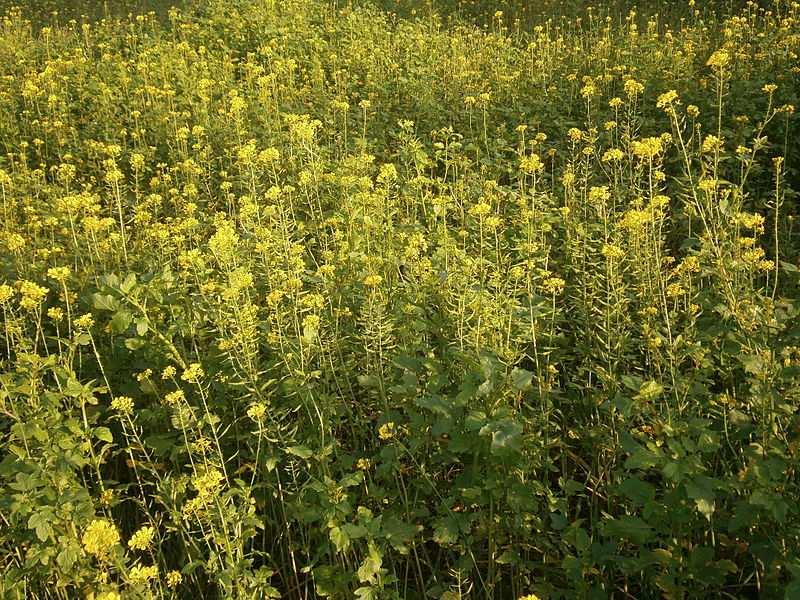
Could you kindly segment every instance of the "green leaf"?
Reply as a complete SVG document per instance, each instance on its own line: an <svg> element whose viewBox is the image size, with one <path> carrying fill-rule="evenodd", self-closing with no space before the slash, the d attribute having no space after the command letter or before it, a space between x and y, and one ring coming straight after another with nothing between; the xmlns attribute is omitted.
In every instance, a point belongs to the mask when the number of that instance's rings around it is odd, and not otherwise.
<svg viewBox="0 0 800 600"><path fill-rule="evenodd" d="M137 336L144 336L148 332L149 328L147 319L143 318L139 318L135 320L136 330Z"/></svg>
<svg viewBox="0 0 800 600"><path fill-rule="evenodd" d="M643 383L639 389L637 394L634 399L641 401L652 401L658 398L663 393L664 389L662 385L655 381L648 381Z"/></svg>
<svg viewBox="0 0 800 600"><path fill-rule="evenodd" d="M524 369L518 368L514 368L511 373L511 384L514 390L522 391L530 389L533 375L533 373Z"/></svg>
<svg viewBox="0 0 800 600"><path fill-rule="evenodd" d="M45 509L34 513L28 518L28 529L34 529L38 539L43 542L49 539L53 532L50 522L53 516L49 509Z"/></svg>
<svg viewBox="0 0 800 600"><path fill-rule="evenodd" d="M124 343L127 348L132 351L138 350L145 346L146 340L139 338L127 338Z"/></svg>
<svg viewBox="0 0 800 600"><path fill-rule="evenodd" d="M619 487L619 491L625 496L637 505L642 506L651 501L655 498L656 491L655 486L636 477L630 477L622 482Z"/></svg>
<svg viewBox="0 0 800 600"><path fill-rule="evenodd" d="M111 333L120 334L127 330L132 321L132 314L128 311L124 309L120 309L114 314L110 322Z"/></svg>
<svg viewBox="0 0 800 600"><path fill-rule="evenodd" d="M434 523L433 539L437 544L445 546L457 543L459 536L459 529L457 521L451 517L443 517Z"/></svg>
<svg viewBox="0 0 800 600"><path fill-rule="evenodd" d="M119 308L119 302L113 295L96 293L92 295L93 307L100 310L115 311Z"/></svg>
<svg viewBox="0 0 800 600"><path fill-rule="evenodd" d="M499 421L495 421L488 424L481 429L480 434L485 435L491 434L492 439L491 444L491 452L497 454L518 451L521 445L521 436L524 428L518 423L509 419L504 419Z"/></svg>
<svg viewBox="0 0 800 600"><path fill-rule="evenodd" d="M337 552L344 552L350 545L350 539L346 531L336 525L329 530L329 537L336 547Z"/></svg>
<svg viewBox="0 0 800 600"><path fill-rule="evenodd" d="M307 459L313 456L313 451L307 447L302 445L297 446L291 446L286 448L286 453L299 457L303 459Z"/></svg>
<svg viewBox="0 0 800 600"><path fill-rule="evenodd" d="M347 536L350 540L354 540L362 538L366 536L368 532L365 526L351 523L346 523L340 528Z"/></svg>
<svg viewBox="0 0 800 600"><path fill-rule="evenodd" d="M129 273L124 280L119 286L120 291L127 295L133 290L136 285L137 281L135 273Z"/></svg>
<svg viewBox="0 0 800 600"><path fill-rule="evenodd" d="M366 389L378 389L380 386L380 382L379 378L373 375L359 375L357 378L358 383L362 387Z"/></svg>
<svg viewBox="0 0 800 600"><path fill-rule="evenodd" d="M713 487L714 480L707 477L698 477L683 484L690 499L694 500L698 511L702 514L710 521L715 508L715 495Z"/></svg>
<svg viewBox="0 0 800 600"><path fill-rule="evenodd" d="M394 517L386 517L382 523L381 532L385 538L392 546L396 550L402 554L408 553L408 544L411 543L415 535L421 530L421 526L407 523Z"/></svg>
<svg viewBox="0 0 800 600"><path fill-rule="evenodd" d="M434 413L447 417L451 417L451 407L441 396L422 396L413 401L418 407L426 409Z"/></svg>
<svg viewBox="0 0 800 600"><path fill-rule="evenodd" d="M64 570L69 571L81 556L80 547L73 543L67 543L59 553L56 558L57 564Z"/></svg>
<svg viewBox="0 0 800 600"><path fill-rule="evenodd" d="M94 429L94 436L98 439L109 443L113 443L113 435L109 428L105 427L98 427Z"/></svg>
<svg viewBox="0 0 800 600"><path fill-rule="evenodd" d="M369 547L368 555L357 570L357 575L360 583L370 583L374 582L381 570L382 564L382 556L374 543L370 542Z"/></svg>
<svg viewBox="0 0 800 600"><path fill-rule="evenodd" d="M377 591L370 587L363 586L356 589L354 593L355 597L361 600L377 600L378 596Z"/></svg>
<svg viewBox="0 0 800 600"><path fill-rule="evenodd" d="M174 434L155 434L145 438L144 443L154 449L157 456L165 456L178 444L178 440Z"/></svg>
<svg viewBox="0 0 800 600"><path fill-rule="evenodd" d="M643 447L638 447L626 461L624 465L626 469L648 469L657 466L660 462L660 456Z"/></svg>
<svg viewBox="0 0 800 600"><path fill-rule="evenodd" d="M604 532L606 536L612 537L616 537L628 540L638 545L644 544L651 540L654 536L653 529L639 517L631 516L626 515L618 518L609 520L604 523Z"/></svg>

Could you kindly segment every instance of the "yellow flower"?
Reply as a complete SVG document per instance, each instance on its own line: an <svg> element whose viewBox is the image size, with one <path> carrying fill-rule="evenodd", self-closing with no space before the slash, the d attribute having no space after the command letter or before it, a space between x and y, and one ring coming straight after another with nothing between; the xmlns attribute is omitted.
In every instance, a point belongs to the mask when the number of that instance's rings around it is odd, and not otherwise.
<svg viewBox="0 0 800 600"><path fill-rule="evenodd" d="M698 187L703 191L710 193L714 192L717 188L719 184L719 181L715 179L701 179L698 183Z"/></svg>
<svg viewBox="0 0 800 600"><path fill-rule="evenodd" d="M485 223L488 228L492 229L496 229L502 225L502 219L497 216L493 215L486 218Z"/></svg>
<svg viewBox="0 0 800 600"><path fill-rule="evenodd" d="M26 310L33 310L39 306L46 296L49 291L45 288L40 286L32 282L26 280L21 282L19 289L19 293L21 294L20 306Z"/></svg>
<svg viewBox="0 0 800 600"><path fill-rule="evenodd" d="M615 162L620 161L624 158L624 154L622 150L615 148L607 150L603 155L602 160L604 162Z"/></svg>
<svg viewBox="0 0 800 600"><path fill-rule="evenodd" d="M471 207L468 211L470 215L478 217L482 217L488 215L491 211L491 205L484 201L483 201Z"/></svg>
<svg viewBox="0 0 800 600"><path fill-rule="evenodd" d="M548 293L552 295L556 295L562 292L565 286L566 281L558 277L549 277L543 281L542 286L543 290Z"/></svg>
<svg viewBox="0 0 800 600"><path fill-rule="evenodd" d="M534 153L529 156L523 157L520 162L520 167L522 171L528 174L533 174L541 171L544 169L544 165L539 156L539 155Z"/></svg>
<svg viewBox="0 0 800 600"><path fill-rule="evenodd" d="M215 469L209 469L206 473L192 480L193 485L197 491L199 497L205 500L209 500L216 496L220 490L224 479L222 473Z"/></svg>
<svg viewBox="0 0 800 600"><path fill-rule="evenodd" d="M741 226L748 229L752 229L758 232L763 232L765 220L763 216L759 214L754 214L743 212L738 215L737 220Z"/></svg>
<svg viewBox="0 0 800 600"><path fill-rule="evenodd" d="M74 323L76 328L86 330L90 328L94 325L94 321L92 316L89 312L75 319Z"/></svg>
<svg viewBox="0 0 800 600"><path fill-rule="evenodd" d="M169 572L166 576L166 583L169 588L176 588L182 581L182 574L178 571L174 570Z"/></svg>
<svg viewBox="0 0 800 600"><path fill-rule="evenodd" d="M607 201L611 198L611 194L607 186L595 186L590 188L588 196L588 201L591 203L603 203Z"/></svg>
<svg viewBox="0 0 800 600"><path fill-rule="evenodd" d="M193 363L186 369L185 369L180 378L184 381L192 383L198 383L204 374L202 367L199 363Z"/></svg>
<svg viewBox="0 0 800 600"><path fill-rule="evenodd" d="M678 101L678 95L676 90L671 90L660 95L657 100L657 108L668 108Z"/></svg>
<svg viewBox="0 0 800 600"><path fill-rule="evenodd" d="M142 154L138 153L133 153L130 158L130 164L134 171L140 171L143 169L145 162L145 158Z"/></svg>
<svg viewBox="0 0 800 600"><path fill-rule="evenodd" d="M624 257L624 251L618 246L614 244L604 244L601 250L601 254L605 257L609 259L619 259Z"/></svg>
<svg viewBox="0 0 800 600"><path fill-rule="evenodd" d="M266 406L262 403L255 403L248 408L247 412L247 416L252 420L258 422L262 420L266 412Z"/></svg>
<svg viewBox="0 0 800 600"><path fill-rule="evenodd" d="M128 576L128 582L133 585L137 585L146 583L151 580L158 578L158 567L154 565L150 566L142 566L138 565L130 569Z"/></svg>
<svg viewBox="0 0 800 600"><path fill-rule="evenodd" d="M370 274L363 280L363 284L368 287L377 287L383 280L382 276L375 274Z"/></svg>
<svg viewBox="0 0 800 600"><path fill-rule="evenodd" d="M633 79L628 79L625 83L623 87L626 94L629 98L632 98L639 95L643 93L645 87L640 83Z"/></svg>
<svg viewBox="0 0 800 600"><path fill-rule="evenodd" d="M111 408L119 413L123 415L128 415L132 414L134 406L134 402L130 397L124 396L120 396L112 400L111 404Z"/></svg>
<svg viewBox="0 0 800 600"><path fill-rule="evenodd" d="M363 471L369 470L371 466L371 462L369 459L365 458L359 458L356 463L356 468Z"/></svg>
<svg viewBox="0 0 800 600"><path fill-rule="evenodd" d="M689 256L684 259L679 267L680 271L687 273L696 273L700 272L700 262L698 256Z"/></svg>
<svg viewBox="0 0 800 600"><path fill-rule="evenodd" d="M47 270L47 274L50 278L60 282L64 282L69 278L70 274L70 269L64 265L60 267L53 267Z"/></svg>
<svg viewBox="0 0 800 600"><path fill-rule="evenodd" d="M659 137L650 137L640 140L636 140L631 143L631 148L634 155L638 157L651 159L658 155L663 149L662 139Z"/></svg>
<svg viewBox="0 0 800 600"><path fill-rule="evenodd" d="M684 288L678 283L671 283L666 288L666 295L673 298L680 296L685 293Z"/></svg>
<svg viewBox="0 0 800 600"><path fill-rule="evenodd" d="M719 137L713 135L709 135L703 140L701 151L704 153L718 152L723 149L724 143Z"/></svg>
<svg viewBox="0 0 800 600"><path fill-rule="evenodd" d="M174 406L178 404L185 399L184 392L179 389L164 395L164 403L170 406Z"/></svg>
<svg viewBox="0 0 800 600"><path fill-rule="evenodd" d="M708 60L706 65L717 69L721 69L725 66L730 62L730 56L727 51L723 50L719 50L714 52Z"/></svg>
<svg viewBox="0 0 800 600"><path fill-rule="evenodd" d="M629 231L635 231L642 228L651 221L649 213L644 210L638 210L632 209L625 213L619 223L620 227Z"/></svg>
<svg viewBox="0 0 800 600"><path fill-rule="evenodd" d="M396 430L396 426L394 422L387 422L379 427L378 434L379 438L384 441L390 440L395 436Z"/></svg>
<svg viewBox="0 0 800 600"><path fill-rule="evenodd" d="M95 556L100 559L107 557L110 552L120 542L120 536L115 526L109 521L105 519L94 519L86 529L82 538L83 546L87 553Z"/></svg>
<svg viewBox="0 0 800 600"><path fill-rule="evenodd" d="M95 600L122 600L121 596L118 592L114 591L106 591L99 594L95 596Z"/></svg>
<svg viewBox="0 0 800 600"><path fill-rule="evenodd" d="M535 594L528 594L526 595L522 596L517 600L540 600L538 596Z"/></svg>
<svg viewBox="0 0 800 600"><path fill-rule="evenodd" d="M6 284L0 284L0 304L4 304L13 298L14 294L14 289L10 286Z"/></svg>
<svg viewBox="0 0 800 600"><path fill-rule="evenodd" d="M598 91L597 86L591 81L584 85L584 87L579 91L584 98L589 99L593 96L597 95Z"/></svg>
<svg viewBox="0 0 800 600"><path fill-rule="evenodd" d="M15 252L24 248L26 242L24 238L20 234L13 232L4 232L3 236L5 244L10 252Z"/></svg>
<svg viewBox="0 0 800 600"><path fill-rule="evenodd" d="M155 532L153 527L149 526L144 526L134 533L128 542L129 548L136 550L146 550L150 545L153 539Z"/></svg>

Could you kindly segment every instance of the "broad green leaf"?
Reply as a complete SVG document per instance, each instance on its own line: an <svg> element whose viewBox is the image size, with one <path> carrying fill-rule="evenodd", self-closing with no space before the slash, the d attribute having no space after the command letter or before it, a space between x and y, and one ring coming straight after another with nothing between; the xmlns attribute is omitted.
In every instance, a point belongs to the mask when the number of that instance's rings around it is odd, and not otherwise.
<svg viewBox="0 0 800 600"><path fill-rule="evenodd" d="M524 369L518 368L514 368L511 373L511 382L512 386L515 390L522 391L530 389L533 375L533 373Z"/></svg>
<svg viewBox="0 0 800 600"><path fill-rule="evenodd" d="M642 545L653 539L654 535L653 529L644 521L638 517L626 515L618 518L607 521L604 524L603 530L606 536L620 538L628 540L638 545Z"/></svg>
<svg viewBox="0 0 800 600"><path fill-rule="evenodd" d="M113 441L113 435L108 427L98 427L94 429L94 434L97 439L110 443L114 442Z"/></svg>
<svg viewBox="0 0 800 600"><path fill-rule="evenodd" d="M305 459L307 459L313 456L313 451L307 447L302 445L292 446L286 448L286 453Z"/></svg>

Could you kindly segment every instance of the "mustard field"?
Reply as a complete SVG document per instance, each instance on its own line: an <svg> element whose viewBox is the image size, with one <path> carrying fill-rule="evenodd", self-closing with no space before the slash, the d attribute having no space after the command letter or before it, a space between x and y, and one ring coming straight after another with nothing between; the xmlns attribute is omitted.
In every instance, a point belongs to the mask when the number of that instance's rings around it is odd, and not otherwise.
<svg viewBox="0 0 800 600"><path fill-rule="evenodd" d="M800 90L800 4L794 2L565 3L332 0L185 0L173 6L136 1L79 4L33 0L1 7L0 45L0 597L14 599L572 600L800 599L800 149L797 107Z"/></svg>

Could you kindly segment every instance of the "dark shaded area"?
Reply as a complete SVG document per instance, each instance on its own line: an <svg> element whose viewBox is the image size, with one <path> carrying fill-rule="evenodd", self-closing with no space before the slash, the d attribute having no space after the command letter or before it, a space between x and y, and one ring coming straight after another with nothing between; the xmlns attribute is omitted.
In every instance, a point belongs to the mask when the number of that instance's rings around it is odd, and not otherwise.
<svg viewBox="0 0 800 600"><path fill-rule="evenodd" d="M4 14L11 10L18 10L35 25L42 26L62 24L72 19L81 22L98 20L104 18L121 18L131 14L143 14L151 11L156 13L159 17L166 18L170 8L174 6L184 6L188 3L184 0L28 0L23 2L12 0L0 0L0 13Z"/></svg>
<svg viewBox="0 0 800 600"><path fill-rule="evenodd" d="M697 10L704 16L720 17L738 12L748 3L744 0L699 0L694 9L690 9L688 0L665 2L626 0L608 0L601 2L584 0L374 0L379 6L404 17L435 12L446 17L471 21L488 26L499 18L507 25L531 26L551 20L570 19L581 16L587 24L592 17L603 18L609 16L616 22L622 21L634 10L639 17L658 14L663 22L678 27L682 18L689 16L691 10ZM773 5L767 0L755 3L767 9Z"/></svg>
<svg viewBox="0 0 800 600"><path fill-rule="evenodd" d="M616 22L623 20L634 10L639 16L659 15L662 22L675 26L690 13L688 0L664 2L625 0L608 0L601 2L584 0L369 0L367 1L402 17L424 16L436 13L450 20L464 20L488 27L499 20L509 26L528 27L551 20L571 19L580 16L588 24L595 18L600 19L609 16ZM118 18L152 11L162 18L166 18L172 6L186 7L192 4L192 0L30 0L23 2L16 0L0 0L0 14L14 8L21 10L23 15L39 26L50 25L74 19L80 21L92 21L104 18ZM705 16L722 16L739 11L748 3L744 0L702 0L696 3L695 9ZM766 0L756 3L766 10L774 5ZM357 0L353 3L364 3L364 0Z"/></svg>

